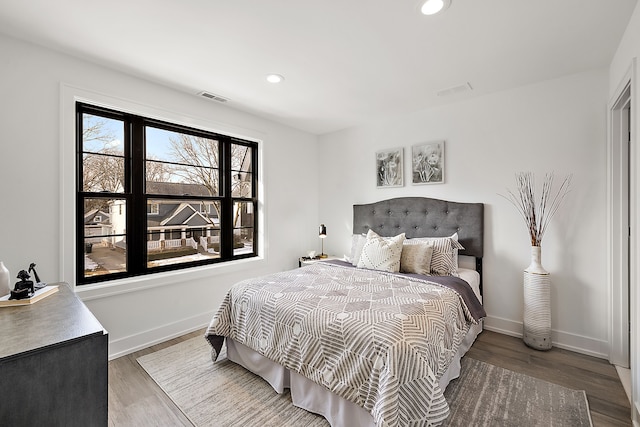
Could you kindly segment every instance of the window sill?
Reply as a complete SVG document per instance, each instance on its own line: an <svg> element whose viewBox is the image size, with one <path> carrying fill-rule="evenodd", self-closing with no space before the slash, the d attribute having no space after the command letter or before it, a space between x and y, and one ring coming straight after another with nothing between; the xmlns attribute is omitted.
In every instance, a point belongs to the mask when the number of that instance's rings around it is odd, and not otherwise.
<svg viewBox="0 0 640 427"><path fill-rule="evenodd" d="M245 271L249 268L257 268L262 266L267 261L262 257L255 257L206 266L147 275L87 285L75 286L75 291L79 298L86 301L134 292L142 291L153 288L178 284L187 281L201 279L207 277L214 277L218 275L233 273L239 271Z"/></svg>

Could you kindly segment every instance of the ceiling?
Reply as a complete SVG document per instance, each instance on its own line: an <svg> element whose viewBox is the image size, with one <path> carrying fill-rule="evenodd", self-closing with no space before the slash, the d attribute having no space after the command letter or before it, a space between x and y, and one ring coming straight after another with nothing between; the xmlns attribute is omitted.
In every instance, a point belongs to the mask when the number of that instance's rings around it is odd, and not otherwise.
<svg viewBox="0 0 640 427"><path fill-rule="evenodd" d="M419 0L329 0L317 1L287 0L55 0L1 0L0 5L0 32L58 50L195 95L204 90L229 99L225 105L315 134L323 134L386 117L408 113L459 100L600 67L608 67L635 6L637 0L453 0L450 8L440 15L426 16L419 13ZM280 73L286 81L275 85L265 81L267 73ZM468 82L474 90L446 91ZM439 90L454 94L438 95Z"/></svg>

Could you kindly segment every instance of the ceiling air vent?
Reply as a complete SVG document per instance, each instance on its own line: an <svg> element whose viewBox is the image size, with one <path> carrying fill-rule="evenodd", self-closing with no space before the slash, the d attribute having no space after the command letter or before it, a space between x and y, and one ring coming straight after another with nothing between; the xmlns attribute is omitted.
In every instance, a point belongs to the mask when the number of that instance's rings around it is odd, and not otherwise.
<svg viewBox="0 0 640 427"><path fill-rule="evenodd" d="M473 89L468 81L467 83L460 85L440 90L437 93L438 96L445 96L457 94L464 92L473 90Z"/></svg>
<svg viewBox="0 0 640 427"><path fill-rule="evenodd" d="M229 101L229 99L223 97L209 92L203 91L198 93L199 96L212 100L223 103L225 103Z"/></svg>

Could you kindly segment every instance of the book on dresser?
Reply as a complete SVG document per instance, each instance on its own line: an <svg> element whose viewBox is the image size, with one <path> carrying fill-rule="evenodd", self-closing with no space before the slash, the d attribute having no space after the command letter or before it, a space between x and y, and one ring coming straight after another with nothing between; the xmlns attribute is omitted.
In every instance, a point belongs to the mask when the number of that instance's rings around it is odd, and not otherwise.
<svg viewBox="0 0 640 427"><path fill-rule="evenodd" d="M58 285L48 285L44 287L35 291L31 297L22 299L10 299L11 294L5 295L7 296L0 297L0 307L20 306L33 304L38 301L58 291Z"/></svg>

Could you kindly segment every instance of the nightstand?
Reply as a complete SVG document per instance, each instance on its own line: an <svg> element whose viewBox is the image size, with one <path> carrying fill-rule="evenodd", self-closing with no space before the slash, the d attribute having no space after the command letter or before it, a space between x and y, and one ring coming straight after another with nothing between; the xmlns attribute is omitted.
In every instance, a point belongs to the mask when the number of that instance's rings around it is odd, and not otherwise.
<svg viewBox="0 0 640 427"><path fill-rule="evenodd" d="M317 257L313 258L309 258L309 257L304 256L299 258L299 267L301 267L305 265L310 265L319 261L340 259L339 257L333 256L328 256L324 258Z"/></svg>

